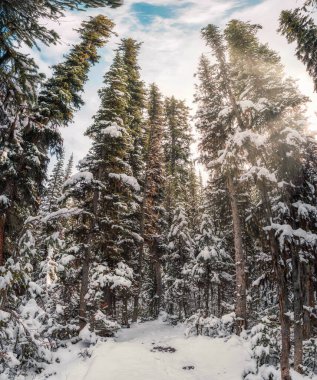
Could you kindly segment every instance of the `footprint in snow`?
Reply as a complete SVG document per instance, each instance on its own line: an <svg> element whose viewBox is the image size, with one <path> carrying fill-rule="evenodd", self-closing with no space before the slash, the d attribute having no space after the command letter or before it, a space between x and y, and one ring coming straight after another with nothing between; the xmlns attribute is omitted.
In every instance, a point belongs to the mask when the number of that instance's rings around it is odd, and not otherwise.
<svg viewBox="0 0 317 380"><path fill-rule="evenodd" d="M194 366L190 365L182 367L183 370L193 370L196 368Z"/></svg>

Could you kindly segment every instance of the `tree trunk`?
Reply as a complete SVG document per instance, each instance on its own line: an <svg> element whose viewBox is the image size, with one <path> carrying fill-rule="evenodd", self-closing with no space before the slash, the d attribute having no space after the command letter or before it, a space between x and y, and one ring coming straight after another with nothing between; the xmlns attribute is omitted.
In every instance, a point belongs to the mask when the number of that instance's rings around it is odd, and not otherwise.
<svg viewBox="0 0 317 380"><path fill-rule="evenodd" d="M138 318L139 314L139 307L140 295L142 287L142 276L143 264L144 254L145 232L145 220L146 198L148 186L148 177L146 172L144 183L144 190L143 188L144 195L141 206L140 223L140 234L143 239L140 244L138 260L138 281L137 292L134 297L134 305L133 309L132 322L136 322Z"/></svg>
<svg viewBox="0 0 317 380"><path fill-rule="evenodd" d="M5 241L5 223L6 215L4 214L3 213L0 217L0 266L3 266L5 263L4 249Z"/></svg>
<svg viewBox="0 0 317 380"><path fill-rule="evenodd" d="M272 259L273 268L277 285L279 304L279 316L281 327L281 353L280 360L281 380L291 380L290 371L290 364L289 360L291 344L290 341L290 320L288 314L289 310L288 303L288 297L285 262L281 263L282 257L275 235L274 230L270 229L268 234ZM266 214L266 222L269 227L272 222L272 211L265 182L263 183L261 189L263 205L264 205Z"/></svg>
<svg viewBox="0 0 317 380"><path fill-rule="evenodd" d="M86 255L83 262L81 281L80 297L79 314L79 327L81 331L86 325L87 323L86 311L87 313L87 303L86 298L85 298L88 291L89 275L89 269L90 259L88 251L86 251Z"/></svg>
<svg viewBox="0 0 317 380"><path fill-rule="evenodd" d="M132 322L136 322L138 318L139 314L139 304L140 296L142 285L142 272L143 268L144 248L144 215L141 216L141 236L143 240L140 245L139 251L138 264L138 283L136 293L134 297L133 313L132 318ZM142 215L144 212L142 209Z"/></svg>
<svg viewBox="0 0 317 380"><path fill-rule="evenodd" d="M294 368L296 372L302 373L303 349L303 317L302 313L303 309L303 300L301 278L301 268L299 256L297 251L292 250L292 275L294 294Z"/></svg>
<svg viewBox="0 0 317 380"><path fill-rule="evenodd" d="M240 219L237 200L232 176L228 175L227 186L230 200L233 223L234 242L235 252L236 280L236 304L235 308L236 318L236 332L238 335L247 327L246 312L246 285L245 262L245 256L242 244L242 232Z"/></svg>
<svg viewBox="0 0 317 380"><path fill-rule="evenodd" d="M128 298L126 297L124 297L123 301L122 318L122 322L123 326L129 327L128 314Z"/></svg>
<svg viewBox="0 0 317 380"><path fill-rule="evenodd" d="M303 267L304 274L303 278L305 282L304 285L304 304L305 306L303 318L303 339L305 340L310 338L312 333L311 309L314 307L314 292L312 280L312 267L310 262L309 262Z"/></svg>
<svg viewBox="0 0 317 380"><path fill-rule="evenodd" d="M138 293L134 296L133 301L133 307L132 322L137 322L139 314L139 288L137 291Z"/></svg>
<svg viewBox="0 0 317 380"><path fill-rule="evenodd" d="M290 371L290 364L289 360L290 352L290 320L288 314L289 311L288 306L288 296L286 280L286 271L285 266L280 265L279 249L276 240L275 235L273 230L269 230L269 237L272 256L273 266L278 288L279 308L279 316L281 327L281 354L280 358L281 380L291 380Z"/></svg>
<svg viewBox="0 0 317 380"><path fill-rule="evenodd" d="M210 292L210 288L209 275L210 277L209 268L207 271L208 275L208 279L206 284L205 285L205 295L204 293L205 299L205 315L208 316L209 314L209 302Z"/></svg>
<svg viewBox="0 0 317 380"><path fill-rule="evenodd" d="M162 296L162 280L161 265L158 257L157 250L157 244L158 243L154 242L153 253L154 256L153 261L153 267L155 275L155 298L156 298L154 311L155 317L157 317L160 311Z"/></svg>

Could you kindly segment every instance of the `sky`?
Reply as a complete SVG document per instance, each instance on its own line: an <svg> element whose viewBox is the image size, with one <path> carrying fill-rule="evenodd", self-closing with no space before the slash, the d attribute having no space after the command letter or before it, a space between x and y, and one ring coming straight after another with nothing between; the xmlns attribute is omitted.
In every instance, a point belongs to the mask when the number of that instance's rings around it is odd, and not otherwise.
<svg viewBox="0 0 317 380"><path fill-rule="evenodd" d="M194 74L197 69L199 57L204 53L210 54L201 38L200 29L210 23L223 27L230 19L234 18L262 25L262 29L259 33L260 40L269 44L271 48L277 51L280 55L287 74L298 80L299 89L312 100L308 107L307 114L310 128L314 129L317 124L316 110L317 96L313 91L313 82L306 73L304 66L297 60L294 54L295 45L289 45L284 37L277 33L280 10L295 8L298 4L298 0L142 0L124 0L124 5L115 9L101 8L84 12L69 13L57 23L49 25L58 31L61 36L61 43L53 47L42 47L41 51L33 52L42 71L50 76L51 65L60 62L63 56L69 49L71 45L77 42L77 34L73 29L78 27L81 21L89 16L101 13L110 17L116 24L115 31L119 37L113 37L106 46L100 51L101 61L91 70L83 97L85 104L76 114L74 122L62 131L67 158L73 151L76 162L84 157L90 146L90 140L84 136L84 132L91 123L91 118L98 108L99 102L97 91L102 85L103 76L111 64L113 53L122 37L131 37L143 43L139 59L142 79L148 84L155 82L165 96L173 96L185 100L194 114L195 108L193 101L195 82ZM194 155L197 150L194 145Z"/></svg>

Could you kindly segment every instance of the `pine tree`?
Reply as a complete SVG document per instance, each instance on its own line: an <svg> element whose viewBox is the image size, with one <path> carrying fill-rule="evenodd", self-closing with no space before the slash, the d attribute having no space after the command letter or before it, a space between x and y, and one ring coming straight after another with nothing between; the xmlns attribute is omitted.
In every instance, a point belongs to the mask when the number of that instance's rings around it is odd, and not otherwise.
<svg viewBox="0 0 317 380"><path fill-rule="evenodd" d="M103 16L98 16L84 23L80 30L81 42L73 48L62 64L56 66L54 70L54 76L46 82L39 97L40 109L35 112L27 106L13 105L13 118L6 120L0 136L2 144L5 148L2 152L0 166L3 174L0 184L0 191L2 199L0 214L0 264L4 263L8 250L7 246L15 239L26 217L31 213L36 213L39 205L39 197L43 190L43 184L46 174L48 159L48 150L59 153L61 145L61 137L55 123L66 123L71 120L75 108L81 104L79 93L82 89L84 83L87 79L87 73L92 64L96 63L98 58L96 48L104 45L111 32L112 22ZM55 94L62 91L66 98L61 97L60 100L64 99L65 105L58 101ZM60 111L55 107L61 107Z"/></svg>
<svg viewBox="0 0 317 380"><path fill-rule="evenodd" d="M65 176L64 171L64 153L63 151L55 165L53 169L45 189L44 194L44 199L41 204L41 210L45 213L55 212L58 208L58 201L62 194L62 188Z"/></svg>
<svg viewBox="0 0 317 380"><path fill-rule="evenodd" d="M163 293L162 280L162 265L161 260L164 249L163 231L164 227L164 217L165 211L162 206L164 195L164 186L165 174L163 145L164 111L162 98L158 88L154 83L150 87L148 99L148 116L146 130L145 155L145 167L141 227L141 232L145 242L147 254L145 258L148 262L149 269L152 274L151 276L152 284L149 290L150 296L153 300L150 309L151 316L158 316L161 306Z"/></svg>
<svg viewBox="0 0 317 380"><path fill-rule="evenodd" d="M285 10L281 12L280 19L280 25L279 32L286 37L287 41L290 43L296 42L297 45L296 50L296 56L306 67L307 71L312 78L313 79L315 91L317 90L317 59L316 55L317 37L317 27L309 9L310 7L314 11L317 5L315 1L305 1L303 6L292 10Z"/></svg>
<svg viewBox="0 0 317 380"><path fill-rule="evenodd" d="M26 69L25 62L31 63L31 68L36 70L36 65L24 55L19 53L18 49L23 43L31 48L36 47L41 43L48 45L55 44L59 38L58 34L53 30L49 30L43 22L43 19L55 21L64 16L65 11L70 10L76 10L86 8L94 8L108 5L115 6L120 4L120 0L77 0L65 1L49 0L44 3L40 1L26 2L3 0L0 5L1 17L0 29L4 38L1 39L0 50L1 54L0 58L1 76L5 77L9 70L12 74L16 73L21 80Z"/></svg>
<svg viewBox="0 0 317 380"><path fill-rule="evenodd" d="M141 173L143 169L142 155L143 149L143 133L144 119L143 114L145 107L145 93L144 84L140 78L140 68L138 64L138 57L141 46L141 44L131 38L122 39L119 49L121 51L126 71L127 79L127 90L129 94L129 101L127 105L127 112L129 116L129 128L130 128L133 140L133 149L130 156L130 163L132 170L134 176L139 180L141 179Z"/></svg>
<svg viewBox="0 0 317 380"><path fill-rule="evenodd" d="M190 147L192 140L189 122L189 110L184 101L177 100L175 97L165 98L165 114L166 124L164 148L166 172L167 177L165 203L166 205L167 217L169 226L172 222L174 207L178 201L185 201L186 194L180 190L185 188L189 180L190 166Z"/></svg>
<svg viewBox="0 0 317 380"><path fill-rule="evenodd" d="M8 97L1 116L4 121L0 138L4 148L1 152L1 168L2 176L0 184L1 197L0 224L0 263L2 267L2 277L7 279L0 294L1 300L1 310L7 312L11 310L16 310L16 318L12 320L9 327L1 326L1 334L15 339L14 348L15 352L19 354L21 347L20 337L15 337L10 333L11 328L19 330L20 322L23 317L23 308L29 301L37 303L37 298L30 299L28 290L33 287L40 291L41 287L34 282L41 279L39 264L47 260L40 255L49 253L46 248L52 247L52 243L39 244L35 249L36 259L24 253L25 246L21 247L22 241L19 236L24 236L24 222L31 214L35 214L38 210L48 163L48 150L55 151L60 151L61 139L54 120L47 118L40 117L37 107L32 107L38 99L28 99L22 91L20 99ZM79 84L83 82L92 63L96 62L96 52L91 45L96 42L99 47L103 45L110 34L111 21L100 16L84 24L87 30L81 29L82 37L86 44L90 45L91 60L85 55L81 58L75 54L79 61L71 58L72 54L86 46L81 43L74 47L70 55L66 60L67 64L67 69L76 67L80 61L83 65L82 78L80 78ZM41 360L33 350L25 360L26 365L35 368ZM97 29L89 35L89 29L93 24L100 25L104 22L104 28ZM45 236L52 241L52 229ZM72 97L76 98L76 92L72 90ZM76 89L80 91L83 87L79 85ZM72 99L68 105L71 109ZM87 64L82 62L88 58ZM54 88L58 93L58 85ZM39 234L44 230L40 227ZM28 223L33 220L29 218ZM72 112L68 112L69 117Z"/></svg>
<svg viewBox="0 0 317 380"><path fill-rule="evenodd" d="M127 91L129 95L129 100L127 103L128 124L131 135L133 147L129 154L129 163L134 177L136 178L142 189L143 187L144 159L144 129L145 93L144 84L140 78L140 69L138 65L138 55L142 44L130 38L122 40L118 50L122 53L123 62L125 67L127 78ZM135 279L137 284L134 293L133 321L137 320L139 313L140 292L142 287L143 253L143 241L141 238L138 245L133 248L135 248L134 252L131 251L134 263L133 267L135 275ZM134 226L134 233L141 234L141 217L142 198L138 196L134 199L138 205L130 216L131 222L131 226Z"/></svg>
<svg viewBox="0 0 317 380"><path fill-rule="evenodd" d="M74 157L73 153L71 154L65 169L64 181L68 180L72 174L73 168Z"/></svg>
<svg viewBox="0 0 317 380"><path fill-rule="evenodd" d="M213 109L218 107L223 109L228 105L232 110L230 117L230 124L227 126L223 126L224 121L220 117L215 124L213 120L214 127L207 138L209 142L211 136L218 128L223 130L221 133L223 139L216 138L221 144L219 151L223 152L224 158L226 153L225 148L228 143L227 141L234 132L234 125L233 121L236 121L239 129L243 130L245 129L234 93L228 65L226 61L225 54L224 38L218 28L212 25L208 25L202 32L208 46L212 47L217 63L214 67L215 72L214 76L220 75L213 90L209 88L210 96L216 98ZM230 150L225 164L219 162L226 177L227 187L230 200L232 214L236 267L236 304L237 332L238 334L247 326L246 295L245 254L245 250L243 246L242 231L242 225L239 213L237 186L236 182L238 175L239 166ZM212 75L203 57L201 64L202 66L202 75ZM224 120L229 116L222 112L220 116L224 115Z"/></svg>
<svg viewBox="0 0 317 380"><path fill-rule="evenodd" d="M215 205L211 205L210 192L206 192L204 204L202 204L203 212L200 220L199 229L195 237L195 244L197 253L192 271L194 281L197 285L197 293L198 308L203 310L206 317L211 313L220 318L225 311L231 312L231 310L226 310L225 304L229 304L228 299L228 294L230 291L230 283L232 280L232 260L228 242L224 233L219 231L215 227L215 222L216 216Z"/></svg>
<svg viewBox="0 0 317 380"><path fill-rule="evenodd" d="M128 304L134 286L133 255L141 239L137 233L131 217L139 206L135 200L140 188L129 163L130 155L133 150L133 138L129 125L128 105L130 100L126 69L120 48L118 49L112 65L105 76L104 86L99 92L101 104L92 124L85 133L92 139L92 146L88 154L79 166L81 171L66 181L64 201L82 211L76 216L80 222L65 233L69 234L68 252L73 252L78 263L76 268L71 264L67 271L67 281L76 288L79 314L71 313L81 331L85 328L96 331L100 335L108 335L111 331L109 319L119 320L118 313L121 313L121 320L124 325L128 325ZM76 281L76 274L81 267L80 282Z"/></svg>
<svg viewBox="0 0 317 380"><path fill-rule="evenodd" d="M189 316L191 299L190 295L192 291L191 286L191 279L190 274L192 269L192 265L194 257L194 242L192 238L188 220L184 206L179 204L175 207L173 219L167 238L167 252L165 256L166 265L165 266L166 277L164 280L166 289L165 292L165 299L167 311L173 316L174 315L180 320Z"/></svg>
<svg viewBox="0 0 317 380"><path fill-rule="evenodd" d="M80 94L83 90L83 87L88 78L88 72L90 67L98 62L99 58L97 49L105 45L111 35L111 31L114 25L113 22L103 15L99 15L95 17L91 17L89 21L84 21L78 31L81 40L79 44L74 46L66 57L64 62L53 66L53 76L45 82L41 89L38 99L40 116L45 120L47 119L54 125L66 125L72 120L74 112L79 109L83 103Z"/></svg>

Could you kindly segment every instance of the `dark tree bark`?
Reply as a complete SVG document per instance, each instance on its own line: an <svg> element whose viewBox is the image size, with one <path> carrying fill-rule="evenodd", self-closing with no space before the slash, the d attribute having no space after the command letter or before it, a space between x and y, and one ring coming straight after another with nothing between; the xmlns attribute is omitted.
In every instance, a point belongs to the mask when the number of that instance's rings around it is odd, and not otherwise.
<svg viewBox="0 0 317 380"><path fill-rule="evenodd" d="M0 217L0 266L3 266L5 263L4 244L5 246L5 223L6 215L4 214L3 213Z"/></svg>
<svg viewBox="0 0 317 380"><path fill-rule="evenodd" d="M292 274L294 298L294 368L296 372L302 373L303 349L303 299L302 288L301 269L300 258L298 252L293 248L292 255Z"/></svg>
<svg viewBox="0 0 317 380"><path fill-rule="evenodd" d="M310 310L314 307L315 302L314 297L314 292L312 278L313 274L312 273L312 266L309 261L305 266L304 264L303 273L304 273L303 278L305 282L303 287L304 291L304 303L305 307L303 313L303 339L305 340L310 338L312 333L312 325L311 314Z"/></svg>

